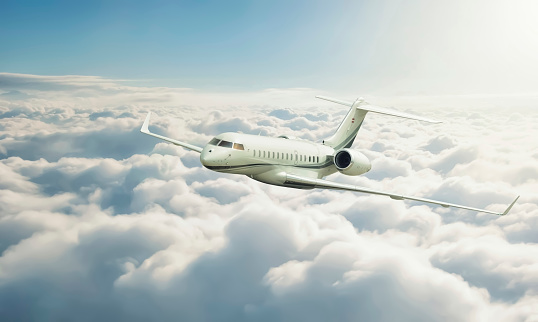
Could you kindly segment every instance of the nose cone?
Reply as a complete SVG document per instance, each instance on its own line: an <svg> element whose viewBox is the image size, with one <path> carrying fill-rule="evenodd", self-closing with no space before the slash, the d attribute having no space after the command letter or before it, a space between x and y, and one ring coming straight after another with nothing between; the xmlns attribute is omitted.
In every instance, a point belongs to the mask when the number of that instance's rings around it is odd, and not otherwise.
<svg viewBox="0 0 538 322"><path fill-rule="evenodd" d="M200 160L203 166L204 165L206 167L214 165L214 152L212 148L210 147L205 147L202 151L200 155Z"/></svg>
<svg viewBox="0 0 538 322"><path fill-rule="evenodd" d="M202 151L200 155L200 160L203 166L207 168L215 171L223 166L225 157L224 154L225 151L221 148L213 146L206 146Z"/></svg>

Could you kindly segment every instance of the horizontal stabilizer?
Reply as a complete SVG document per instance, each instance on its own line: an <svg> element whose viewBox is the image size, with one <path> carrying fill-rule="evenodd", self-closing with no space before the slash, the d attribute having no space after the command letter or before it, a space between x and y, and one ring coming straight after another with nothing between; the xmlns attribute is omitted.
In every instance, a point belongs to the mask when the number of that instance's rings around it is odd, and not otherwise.
<svg viewBox="0 0 538 322"><path fill-rule="evenodd" d="M371 112L404 118L422 121L432 123L442 123L439 121L419 116L390 109L383 108L371 105L365 102L356 107L359 109L369 112ZM333 102L339 104L347 106L352 107L354 103L337 99L332 98L323 96L315 96L317 98Z"/></svg>
<svg viewBox="0 0 538 322"><path fill-rule="evenodd" d="M328 97L322 96L317 96L315 97L321 99L325 100L339 104L344 105L350 107L354 106L353 105L353 102L345 101Z"/></svg>

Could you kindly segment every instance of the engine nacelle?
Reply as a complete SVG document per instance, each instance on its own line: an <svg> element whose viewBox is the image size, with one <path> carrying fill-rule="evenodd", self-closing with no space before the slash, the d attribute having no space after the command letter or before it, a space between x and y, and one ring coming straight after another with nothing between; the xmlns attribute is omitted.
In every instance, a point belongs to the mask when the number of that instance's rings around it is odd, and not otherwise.
<svg viewBox="0 0 538 322"><path fill-rule="evenodd" d="M345 148L336 152L333 160L336 167L340 172L346 175L354 176L363 174L367 172L371 169L371 164L368 158L363 154L357 151L350 149Z"/></svg>

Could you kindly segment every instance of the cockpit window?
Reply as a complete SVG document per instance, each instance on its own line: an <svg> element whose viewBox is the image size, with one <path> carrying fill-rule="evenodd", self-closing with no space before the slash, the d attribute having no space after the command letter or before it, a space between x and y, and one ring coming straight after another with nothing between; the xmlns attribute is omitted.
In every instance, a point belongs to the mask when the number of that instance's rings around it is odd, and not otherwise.
<svg viewBox="0 0 538 322"><path fill-rule="evenodd" d="M227 148L232 148L233 144L232 142L222 140L218 145L219 146Z"/></svg>
<svg viewBox="0 0 538 322"><path fill-rule="evenodd" d="M213 138L208 144L214 145L218 145L218 143L222 140L215 138Z"/></svg>
<svg viewBox="0 0 538 322"><path fill-rule="evenodd" d="M243 144L237 143L233 143L228 141L222 140L215 138L214 138L207 144L215 145L226 148L233 148L239 150L244 150L244 148Z"/></svg>

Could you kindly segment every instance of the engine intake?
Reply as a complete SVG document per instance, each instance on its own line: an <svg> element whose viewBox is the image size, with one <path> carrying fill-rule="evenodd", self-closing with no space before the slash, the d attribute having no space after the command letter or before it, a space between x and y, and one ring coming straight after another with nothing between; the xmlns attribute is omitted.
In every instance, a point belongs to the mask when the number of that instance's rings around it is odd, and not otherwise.
<svg viewBox="0 0 538 322"><path fill-rule="evenodd" d="M343 174L352 176L359 175L363 174L367 172L371 169L371 164L369 160L366 156L359 152L354 150L348 149L343 149L336 152L334 156L334 163L337 169Z"/></svg>

